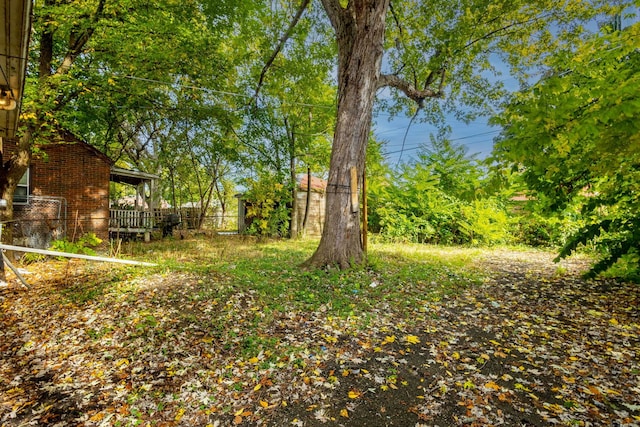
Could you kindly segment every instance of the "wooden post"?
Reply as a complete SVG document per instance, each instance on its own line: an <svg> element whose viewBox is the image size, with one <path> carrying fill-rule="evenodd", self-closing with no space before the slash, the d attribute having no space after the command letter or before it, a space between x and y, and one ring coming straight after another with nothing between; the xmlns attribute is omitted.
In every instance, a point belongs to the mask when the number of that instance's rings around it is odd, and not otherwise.
<svg viewBox="0 0 640 427"><path fill-rule="evenodd" d="M350 170L350 177L351 205L351 212L354 213L358 212L359 205L358 190L358 178L357 169L354 165Z"/></svg>
<svg viewBox="0 0 640 427"><path fill-rule="evenodd" d="M362 184L363 201L362 238L363 250L365 254L367 253L368 239L368 218L367 197L366 174L366 163L363 169L363 186Z"/></svg>

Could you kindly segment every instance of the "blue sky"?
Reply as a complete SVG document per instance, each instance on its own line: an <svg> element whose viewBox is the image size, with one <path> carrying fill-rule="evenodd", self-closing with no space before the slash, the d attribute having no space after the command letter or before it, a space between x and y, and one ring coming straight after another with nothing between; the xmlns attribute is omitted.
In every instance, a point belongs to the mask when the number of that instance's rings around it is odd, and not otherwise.
<svg viewBox="0 0 640 427"><path fill-rule="evenodd" d="M405 162L409 161L419 150L420 145L430 142L430 134L437 135L438 131L437 127L430 124L420 122L419 116L411 123L411 118L403 115L390 118L387 113L379 113L374 119L373 131L375 138L383 143L383 153L387 153L386 158L389 165L395 167L398 161ZM451 129L451 133L447 134L448 139L456 144L466 147L469 155L475 154L481 159L490 155L493 147L493 139L500 134L501 128L488 125L489 116L480 117L469 123L464 123L449 115L446 119L446 123ZM500 79L507 90L512 91L518 90L517 79L510 76L506 66L498 64L498 71L503 75L492 79ZM442 102L439 100L430 100L426 102ZM406 132L406 139L403 143Z"/></svg>
<svg viewBox="0 0 640 427"><path fill-rule="evenodd" d="M421 144L429 143L431 134L438 135L438 128L430 124L420 122L420 115L412 123L410 118L401 114L392 118L386 113L382 112L374 116L373 132L376 140L383 142L383 153L387 153L386 158L389 165L395 167L398 161L407 162L418 152ZM478 158L484 158L490 155L493 147L493 140L502 130L498 127L488 125L489 116L480 117L469 123L460 122L452 115L448 115L445 122L451 129L451 133L447 135L448 139L458 145L462 145L467 148L469 155L476 154ZM496 69L497 76L492 73L486 76L493 81L501 81L505 88L510 91L519 90L517 79L511 76L508 68L496 54L492 60ZM442 100L432 99L425 102L442 102ZM378 96L386 97L382 91ZM406 132L406 139L403 143Z"/></svg>
<svg viewBox="0 0 640 427"><path fill-rule="evenodd" d="M383 153L389 153L386 158L390 166L395 166L399 160L403 162L409 161L419 150L420 145L429 142L431 134L436 135L438 131L434 125L419 123L416 118L409 128L410 118L404 117L396 117L389 121L388 116L380 115L377 119L373 129L376 140L384 142ZM447 137L454 143L467 147L469 155L477 153L479 158L487 157L491 152L493 145L493 138L499 134L500 128L487 125L488 117L482 117L469 124L460 122L451 117L446 121L453 131ZM406 132L407 134L403 149L402 144Z"/></svg>

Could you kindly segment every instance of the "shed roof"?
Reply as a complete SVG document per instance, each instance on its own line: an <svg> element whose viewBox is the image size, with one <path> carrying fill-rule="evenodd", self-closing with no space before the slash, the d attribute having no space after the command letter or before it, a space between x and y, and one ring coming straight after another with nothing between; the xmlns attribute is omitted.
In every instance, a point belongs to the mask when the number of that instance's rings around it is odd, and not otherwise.
<svg viewBox="0 0 640 427"><path fill-rule="evenodd" d="M327 181L323 179L313 176L311 176L311 191L323 193L326 191ZM299 188L303 191L307 191L308 187L308 175L304 174L300 180Z"/></svg>

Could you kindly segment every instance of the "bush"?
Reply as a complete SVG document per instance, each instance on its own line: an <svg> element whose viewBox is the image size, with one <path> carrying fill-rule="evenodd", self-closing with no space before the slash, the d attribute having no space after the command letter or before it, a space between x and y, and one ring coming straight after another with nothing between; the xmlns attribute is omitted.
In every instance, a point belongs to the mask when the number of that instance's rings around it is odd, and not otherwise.
<svg viewBox="0 0 640 427"><path fill-rule="evenodd" d="M247 229L247 233L259 236L286 236L289 230L290 212L288 205L291 199L291 193L276 176L265 174L257 180L252 179L247 181L248 190L245 194L245 199L247 203L247 219L250 224Z"/></svg>
<svg viewBox="0 0 640 427"><path fill-rule="evenodd" d="M384 199L384 204L376 209L374 217L377 221L372 228L379 227L380 236L384 240L395 242L450 244L490 244L507 243L511 241L509 217L504 207L495 200L487 199L464 202L437 189L432 189L427 192L391 190Z"/></svg>
<svg viewBox="0 0 640 427"><path fill-rule="evenodd" d="M72 242L66 239L62 239L52 242L50 249L56 251L77 254L96 255L94 248L98 246L102 243L102 240L95 235L95 233L87 233L74 242Z"/></svg>
<svg viewBox="0 0 640 427"><path fill-rule="evenodd" d="M461 228L471 244L502 244L509 243L513 240L509 217L504 207L494 199L483 199L476 200L461 207L462 214L465 219L461 224Z"/></svg>
<svg viewBox="0 0 640 427"><path fill-rule="evenodd" d="M573 217L545 216L535 213L528 213L516 217L514 221L513 230L513 234L515 243L536 247L559 247L565 245L570 235L580 228L580 223L578 219Z"/></svg>

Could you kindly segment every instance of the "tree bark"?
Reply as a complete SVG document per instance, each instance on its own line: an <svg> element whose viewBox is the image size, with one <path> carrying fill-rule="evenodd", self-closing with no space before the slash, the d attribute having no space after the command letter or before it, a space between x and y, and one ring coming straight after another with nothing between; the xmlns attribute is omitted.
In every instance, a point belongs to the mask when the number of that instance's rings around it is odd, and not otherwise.
<svg viewBox="0 0 640 427"><path fill-rule="evenodd" d="M335 31L338 43L338 99L337 120L332 150L327 190L325 224L319 246L304 266L311 267L334 266L340 268L348 268L365 262L360 229L360 210L351 206L350 169L356 167L359 177L364 167L366 150L372 119L373 104L378 86L383 52L386 13L389 6L389 0L352 0L345 9L338 0L321 0ZM362 182L360 177L358 182L361 188Z"/></svg>

